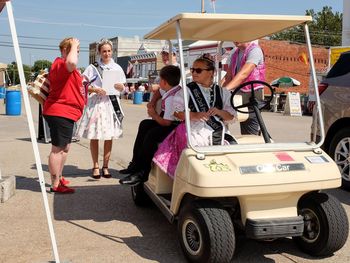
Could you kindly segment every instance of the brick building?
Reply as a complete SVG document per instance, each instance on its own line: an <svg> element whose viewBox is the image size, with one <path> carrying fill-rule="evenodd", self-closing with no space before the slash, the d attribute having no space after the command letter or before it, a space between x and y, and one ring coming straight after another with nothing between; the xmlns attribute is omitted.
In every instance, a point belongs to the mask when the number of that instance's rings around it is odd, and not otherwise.
<svg viewBox="0 0 350 263"><path fill-rule="evenodd" d="M310 66L302 62L299 57L303 53L308 54L306 44L298 44L287 41L268 40L262 39L258 41L263 50L266 63L266 82L270 83L275 79L285 76L291 77L301 82L300 86L285 88L275 88L278 93L291 91L300 93L301 94L308 94L310 78ZM313 50L314 61L317 73L323 73L327 70L328 64L328 49L324 47L313 46L312 50Z"/></svg>

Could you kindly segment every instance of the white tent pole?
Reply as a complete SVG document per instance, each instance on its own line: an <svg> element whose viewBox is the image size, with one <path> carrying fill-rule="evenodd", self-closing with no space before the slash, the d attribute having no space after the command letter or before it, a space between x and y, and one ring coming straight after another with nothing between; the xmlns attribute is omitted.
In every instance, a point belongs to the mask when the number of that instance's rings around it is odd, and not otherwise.
<svg viewBox="0 0 350 263"><path fill-rule="evenodd" d="M50 234L52 245L54 255L56 263L60 263L54 231L53 226L47 195L45 185L45 180L43 174L42 166L35 132L28 94L21 57L15 24L11 2L7 0L6 4L11 32L17 65L19 72L20 81L24 102L27 115L27 119L29 127L33 150L34 152L37 170L41 188L47 219Z"/></svg>

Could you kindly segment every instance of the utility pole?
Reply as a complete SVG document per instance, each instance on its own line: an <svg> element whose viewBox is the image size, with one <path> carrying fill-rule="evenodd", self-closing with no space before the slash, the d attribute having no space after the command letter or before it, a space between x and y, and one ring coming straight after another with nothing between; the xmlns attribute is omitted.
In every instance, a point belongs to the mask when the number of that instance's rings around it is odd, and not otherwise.
<svg viewBox="0 0 350 263"><path fill-rule="evenodd" d="M204 2L206 0L202 0L201 3L201 13L205 13Z"/></svg>

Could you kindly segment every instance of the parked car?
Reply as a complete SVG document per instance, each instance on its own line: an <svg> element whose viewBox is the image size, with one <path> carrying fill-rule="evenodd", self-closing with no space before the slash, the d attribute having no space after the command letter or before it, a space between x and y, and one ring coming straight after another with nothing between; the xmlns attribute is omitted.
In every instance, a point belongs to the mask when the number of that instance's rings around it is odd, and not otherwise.
<svg viewBox="0 0 350 263"><path fill-rule="evenodd" d="M350 191L350 52L341 53L340 59L336 62L327 75L318 86L320 96L322 113L324 120L325 140L322 147L335 161L342 175L342 188ZM317 118L316 109L313 112L313 125L312 130L315 134L317 143L320 139L320 131L317 125Z"/></svg>

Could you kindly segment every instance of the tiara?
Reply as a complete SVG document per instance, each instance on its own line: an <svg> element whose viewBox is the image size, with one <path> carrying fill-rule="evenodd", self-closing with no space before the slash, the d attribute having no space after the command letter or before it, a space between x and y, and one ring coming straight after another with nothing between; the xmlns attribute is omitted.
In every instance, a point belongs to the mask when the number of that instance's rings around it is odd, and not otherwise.
<svg viewBox="0 0 350 263"><path fill-rule="evenodd" d="M211 63L215 63L214 57L208 53L206 53L202 54L199 58L200 59L202 59L210 61Z"/></svg>
<svg viewBox="0 0 350 263"><path fill-rule="evenodd" d="M102 38L98 43L98 46L102 46L103 45L108 44L113 47L113 45L112 41L106 38Z"/></svg>

